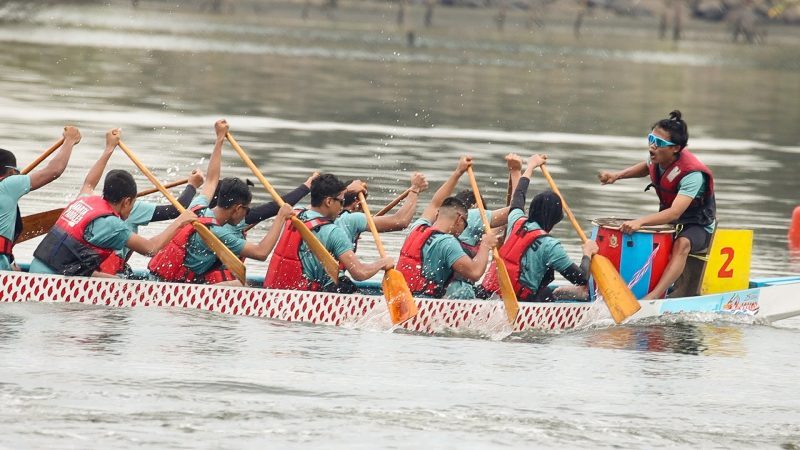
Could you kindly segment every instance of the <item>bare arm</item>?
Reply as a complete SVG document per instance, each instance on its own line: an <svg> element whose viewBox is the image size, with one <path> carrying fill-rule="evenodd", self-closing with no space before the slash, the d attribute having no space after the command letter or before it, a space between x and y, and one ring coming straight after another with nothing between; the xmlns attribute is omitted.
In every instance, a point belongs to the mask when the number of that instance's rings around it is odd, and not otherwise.
<svg viewBox="0 0 800 450"><path fill-rule="evenodd" d="M649 175L649 171L646 162L640 162L619 172L613 173L606 171L601 171L598 175L601 184L612 184L618 180L629 178L641 178Z"/></svg>
<svg viewBox="0 0 800 450"><path fill-rule="evenodd" d="M684 195L677 195L670 208L643 217L635 220L624 222L620 228L623 233L631 233L637 231L641 226L658 225L673 223L682 215L691 204L694 198Z"/></svg>
<svg viewBox="0 0 800 450"><path fill-rule="evenodd" d="M522 175L522 171L521 166L522 161L518 154L511 153L505 156L509 172L510 190L508 190L512 193L514 192ZM493 227L496 225L492 225Z"/></svg>
<svg viewBox="0 0 800 450"><path fill-rule="evenodd" d="M96 162L90 169L85 178L82 186L78 195L92 195L100 181L101 178L112 155L114 150L118 144L121 137L121 130L118 128L107 131L106 135L106 145L103 152Z"/></svg>
<svg viewBox="0 0 800 450"><path fill-rule="evenodd" d="M205 182L201 189L200 194L205 196L210 201L214 194L220 179L221 169L221 157L222 147L225 139L225 135L229 129L228 123L223 119L215 122L215 130L216 134L215 145L209 160L209 163L207 168Z"/></svg>
<svg viewBox="0 0 800 450"><path fill-rule="evenodd" d="M146 256L151 256L166 246L181 226L189 222L193 219L196 219L196 215L190 211L187 211L182 214L163 231L159 234L150 238L145 238L137 234L132 234L126 245L129 249Z"/></svg>
<svg viewBox="0 0 800 450"><path fill-rule="evenodd" d="M414 173L411 178L411 187L408 195L402 207L394 214L387 216L380 216L374 217L375 226L379 232L399 231L405 229L411 222L416 211L417 203L420 192L427 189L428 183L425 179L424 175L420 173Z"/></svg>
<svg viewBox="0 0 800 450"><path fill-rule="evenodd" d="M492 228L496 228L501 227L506 225L508 220L508 215L510 211L510 207L506 207L494 210L493 210L491 215L490 226Z"/></svg>
<svg viewBox="0 0 800 450"><path fill-rule="evenodd" d="M498 244L498 236L493 232L485 234L482 238L479 249L474 258L464 255L455 262L452 267L455 272L464 278L472 282L477 282L485 272L489 256L489 252Z"/></svg>
<svg viewBox="0 0 800 450"><path fill-rule="evenodd" d="M359 281L367 280L381 270L389 269L394 266L394 259L390 257L381 258L371 263L365 263L360 260L351 249L348 251L340 255L338 259L344 266L353 278L354 280Z"/></svg>
<svg viewBox="0 0 800 450"><path fill-rule="evenodd" d="M63 134L64 138L64 142L54 158L52 158L45 167L30 174L31 190L35 190L53 181L62 175L69 161L74 145L77 145L81 139L81 135L78 129L72 126L66 126Z"/></svg>
<svg viewBox="0 0 800 450"><path fill-rule="evenodd" d="M471 156L464 156L459 161L458 166L448 179L435 193L430 203L425 209L420 218L426 220L431 223L435 221L439 208L445 199L451 195L460 178L472 164L473 160Z"/></svg>
<svg viewBox="0 0 800 450"><path fill-rule="evenodd" d="M279 239L286 220L292 215L292 208L289 204L285 204L279 211L277 216L268 232L257 245L247 243L240 253L240 256L258 260L265 261L274 248Z"/></svg>

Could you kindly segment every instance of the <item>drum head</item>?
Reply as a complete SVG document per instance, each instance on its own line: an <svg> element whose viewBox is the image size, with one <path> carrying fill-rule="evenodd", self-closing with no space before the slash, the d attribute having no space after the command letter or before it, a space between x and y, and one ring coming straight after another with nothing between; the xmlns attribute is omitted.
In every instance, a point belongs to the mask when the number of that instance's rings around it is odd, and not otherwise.
<svg viewBox="0 0 800 450"><path fill-rule="evenodd" d="M618 218L599 218L592 221L593 224L599 227L610 229L619 230L623 222L625 222L634 219ZM673 225L669 224L660 225L644 226L640 228L638 232L651 233L674 233L675 229Z"/></svg>

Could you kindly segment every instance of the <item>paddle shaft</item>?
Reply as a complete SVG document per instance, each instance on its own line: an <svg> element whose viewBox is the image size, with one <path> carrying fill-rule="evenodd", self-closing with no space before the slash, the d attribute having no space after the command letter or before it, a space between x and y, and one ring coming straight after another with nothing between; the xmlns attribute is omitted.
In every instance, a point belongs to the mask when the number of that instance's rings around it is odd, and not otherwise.
<svg viewBox="0 0 800 450"><path fill-rule="evenodd" d="M226 137L240 157L251 170L251 171L259 180L264 186L272 197L274 202L280 207L281 207L286 203L265 177L233 137L229 131L226 136Z"/></svg>
<svg viewBox="0 0 800 450"><path fill-rule="evenodd" d="M62 146L65 140L63 137L47 150L43 153L35 160L27 166L21 171L21 174L27 174L32 171L43 161L56 150Z"/></svg>
<svg viewBox="0 0 800 450"><path fill-rule="evenodd" d="M362 209L366 217L369 227L374 239L379 253L382 258L386 257L386 253L379 235L378 231L371 214L365 198L363 192L359 192L358 197L361 204Z"/></svg>
<svg viewBox="0 0 800 450"><path fill-rule="evenodd" d="M216 254L227 268L244 284L246 284L246 270L243 263L233 253L230 249L226 246L204 225L199 222L195 221L191 223L208 247ZM121 140L118 145L137 167L150 181L170 202L182 215L186 210L177 200L151 172Z"/></svg>
<svg viewBox="0 0 800 450"><path fill-rule="evenodd" d="M574 228L583 242L586 242L588 239L586 235L578 223L575 217L551 176L550 175L547 169L544 165L541 165L540 168L544 176L548 182L552 190L558 195L562 202L562 206Z"/></svg>
<svg viewBox="0 0 800 450"><path fill-rule="evenodd" d="M167 190L187 183L189 178L185 178L178 180L165 184L164 186ZM154 187L141 191L137 193L137 197L141 197L152 194L159 191L159 189Z"/></svg>
<svg viewBox="0 0 800 450"><path fill-rule="evenodd" d="M411 191L411 188L409 188L399 195L393 200L383 208L375 214L376 217L385 215L404 199L408 196Z"/></svg>

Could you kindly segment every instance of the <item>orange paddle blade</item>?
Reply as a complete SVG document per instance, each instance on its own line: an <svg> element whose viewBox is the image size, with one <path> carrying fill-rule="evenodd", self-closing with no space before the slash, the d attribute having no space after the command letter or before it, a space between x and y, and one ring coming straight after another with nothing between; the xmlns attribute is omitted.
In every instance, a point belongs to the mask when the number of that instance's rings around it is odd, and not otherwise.
<svg viewBox="0 0 800 450"><path fill-rule="evenodd" d="M617 271L609 259L601 255L597 254L592 257L590 269L596 284L608 307L615 322L619 324L624 320L638 311L641 307L639 303Z"/></svg>
<svg viewBox="0 0 800 450"><path fill-rule="evenodd" d="M402 273L395 269L388 269L385 273L382 285L385 299L386 298L391 318L393 324L399 324L411 318L417 314L417 306L410 290Z"/></svg>
<svg viewBox="0 0 800 450"><path fill-rule="evenodd" d="M503 260L499 254L499 252L495 247L494 252L494 259L498 272L498 277L501 296L503 300L509 323L513 325L515 323L519 310L519 304L516 295L515 290Z"/></svg>

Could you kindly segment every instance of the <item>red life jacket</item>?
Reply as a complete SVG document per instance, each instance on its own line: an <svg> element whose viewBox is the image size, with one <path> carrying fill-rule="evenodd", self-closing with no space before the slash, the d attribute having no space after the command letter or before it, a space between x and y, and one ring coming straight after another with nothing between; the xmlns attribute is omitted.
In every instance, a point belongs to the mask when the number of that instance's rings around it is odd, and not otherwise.
<svg viewBox="0 0 800 450"><path fill-rule="evenodd" d="M300 252L302 241L302 236L291 221L287 220L280 239L277 244L270 260L263 286L272 289L321 291L323 287L320 283L307 279L303 273L302 262L300 258ZM333 225L332 221L324 216L302 221L307 228L316 233L324 226ZM305 209L298 209L294 211L298 216L303 213Z"/></svg>
<svg viewBox="0 0 800 450"><path fill-rule="evenodd" d="M148 267L151 273L163 281L176 282L215 284L220 282L234 280L235 278L229 270L221 268L221 263L218 259L208 272L201 274L194 273L186 267L187 246L190 238L197 232L191 222L181 227L168 244L151 258ZM208 227L217 226L216 218L210 217L199 217L197 221ZM191 209L198 215L207 207L199 206Z"/></svg>
<svg viewBox="0 0 800 450"><path fill-rule="evenodd" d="M73 275L90 276L108 256L114 253L114 249L99 247L92 244L85 240L84 234L88 225L98 218L109 216L119 217L108 202L99 196L80 197L66 207L53 227L36 249L33 255L57 273L64 275Z"/></svg>
<svg viewBox="0 0 800 450"><path fill-rule="evenodd" d="M436 298L441 298L446 291L447 285L453 277L453 273L451 268L451 273L444 285L439 285L433 280L426 278L423 269L423 262L424 260L423 249L435 235L444 234L443 232L427 225L420 225L413 229L406 239L401 249L400 256L397 262L396 269L402 272L408 284L409 288L414 295L427 295Z"/></svg>
<svg viewBox="0 0 800 450"><path fill-rule="evenodd" d="M706 190L702 196L694 198L690 205L676 222L683 224L691 224L710 225L716 219L716 208L714 192L714 181L712 172L687 149L683 149L678 155L677 159L659 175L657 163L648 165L651 182L647 189L651 186L655 188L660 202L659 210L662 211L671 207L678 194L680 181L687 175L694 172L700 172L705 175L706 183Z"/></svg>
<svg viewBox="0 0 800 450"><path fill-rule="evenodd" d="M5 236L0 236L0 255L6 255L10 261L13 261L13 256L12 249L13 251L14 242L4 237Z"/></svg>
<svg viewBox="0 0 800 450"><path fill-rule="evenodd" d="M113 275L117 274L123 270L125 266L126 260L122 258L115 252L114 252L106 258L99 266L97 270L101 272Z"/></svg>
<svg viewBox="0 0 800 450"><path fill-rule="evenodd" d="M543 229L525 230L524 226L527 222L527 217L522 217L514 223L511 234L508 237L499 251L499 253L505 264L511 281L518 298L524 301L533 298L537 292L521 282L521 275L522 259L527 251L536 240L548 235ZM499 284L496 265L493 263L483 281L482 286L489 292L499 292Z"/></svg>

